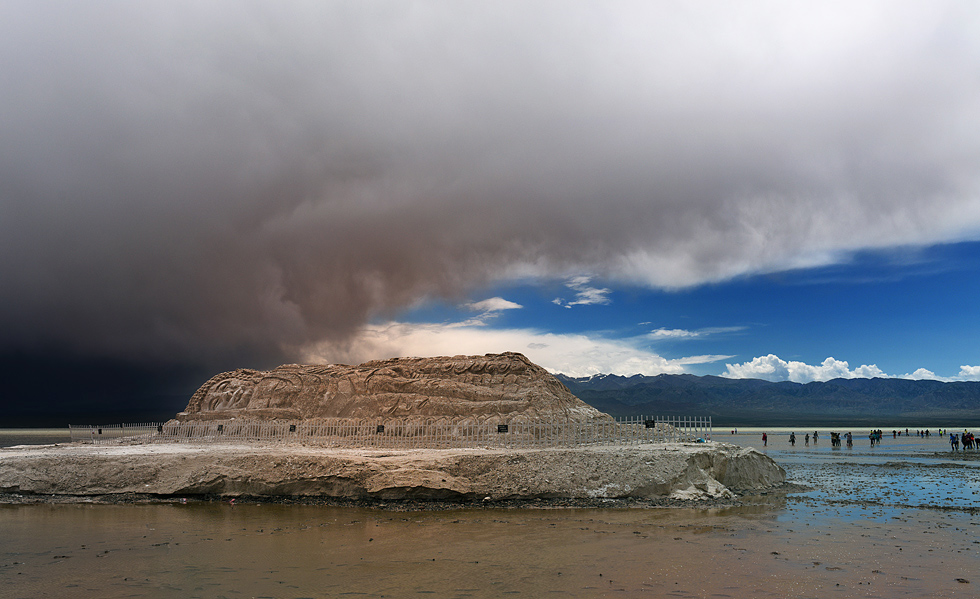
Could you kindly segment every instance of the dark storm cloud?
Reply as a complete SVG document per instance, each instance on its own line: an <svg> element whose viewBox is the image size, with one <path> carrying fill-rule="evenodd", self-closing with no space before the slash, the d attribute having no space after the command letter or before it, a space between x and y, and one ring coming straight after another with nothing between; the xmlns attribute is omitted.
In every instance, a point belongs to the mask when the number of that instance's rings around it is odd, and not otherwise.
<svg viewBox="0 0 980 599"><path fill-rule="evenodd" d="M426 296L463 297L474 286L508 276L569 277L583 273L667 288L827 261L853 249L976 238L980 228L980 40L980 19L972 3L822 3L312 2L167 2L5 3L0 9L0 274L0 349L36 351L55 346L67 352L138 359L274 361L315 340L342 340L373 315L391 313Z"/></svg>

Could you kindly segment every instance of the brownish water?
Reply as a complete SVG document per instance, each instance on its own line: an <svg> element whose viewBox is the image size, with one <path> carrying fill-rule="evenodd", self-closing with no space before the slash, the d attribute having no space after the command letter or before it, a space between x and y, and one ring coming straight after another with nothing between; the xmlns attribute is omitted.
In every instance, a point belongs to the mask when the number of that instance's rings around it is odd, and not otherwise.
<svg viewBox="0 0 980 599"><path fill-rule="evenodd" d="M438 512L391 512L358 508L210 503L135 505L0 505L0 598L248 597L690 597L977 597L980 589L980 453L951 452L943 439L885 438L881 446L834 450L823 439L819 445L789 447L784 435L771 432L767 452L787 469L789 479L813 488L805 493L748 498L751 506L723 509L466 509ZM756 445L757 432L721 438Z"/></svg>
<svg viewBox="0 0 980 599"><path fill-rule="evenodd" d="M975 596L980 582L980 531L968 514L925 510L900 511L794 508L777 499L769 505L713 510L666 509L464 510L441 512L386 512L367 509L306 506L204 504L140 505L0 505L0 598L76 597L401 597L964 597Z"/></svg>

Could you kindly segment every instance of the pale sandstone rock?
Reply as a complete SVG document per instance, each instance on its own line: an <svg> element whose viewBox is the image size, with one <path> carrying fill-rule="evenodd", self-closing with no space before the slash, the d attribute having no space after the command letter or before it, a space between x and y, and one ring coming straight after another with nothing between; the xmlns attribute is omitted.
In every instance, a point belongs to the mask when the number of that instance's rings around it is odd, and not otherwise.
<svg viewBox="0 0 980 599"><path fill-rule="evenodd" d="M768 489L785 482L785 471L763 453L726 444L678 444L619 447L615 446L521 450L505 449L407 450L339 449L270 443L245 445L165 444L103 446L75 445L0 449L0 492L76 496L134 493L167 496L216 494L220 495L283 496L447 500L563 498L665 498L686 499L731 498L735 491Z"/></svg>
<svg viewBox="0 0 980 599"><path fill-rule="evenodd" d="M310 420L322 418L441 418L454 420L509 421L524 419L570 420L577 421L610 418L572 395L554 376L516 352L487 355L426 358L400 358L368 362L357 366L337 365L284 365L270 371L241 369L216 375L197 390L178 419L184 421L226 419L232 418Z"/></svg>

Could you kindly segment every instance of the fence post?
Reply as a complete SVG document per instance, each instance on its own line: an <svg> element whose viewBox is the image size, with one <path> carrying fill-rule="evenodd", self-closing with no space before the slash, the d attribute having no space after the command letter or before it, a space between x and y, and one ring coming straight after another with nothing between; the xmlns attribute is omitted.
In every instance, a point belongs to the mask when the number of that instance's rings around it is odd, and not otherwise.
<svg viewBox="0 0 980 599"><path fill-rule="evenodd" d="M710 440L713 434L712 417L666 416L634 416L609 421L585 422L562 420L511 422L507 433L498 432L497 423L465 421L446 424L433 419L364 421L357 419L327 419L314 424L261 421L188 422L102 425L68 425L71 442L87 442L100 445L129 440L141 442L239 442L260 441L299 442L341 447L442 448L487 447L511 448L550 447L573 447L602 444L635 445L650 443L690 442L698 438Z"/></svg>

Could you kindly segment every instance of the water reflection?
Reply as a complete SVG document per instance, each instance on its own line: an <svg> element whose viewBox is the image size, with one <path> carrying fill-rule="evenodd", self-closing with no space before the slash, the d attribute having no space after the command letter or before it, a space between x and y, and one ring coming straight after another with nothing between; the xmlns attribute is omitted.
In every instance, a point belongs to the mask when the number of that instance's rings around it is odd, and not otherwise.
<svg viewBox="0 0 980 599"><path fill-rule="evenodd" d="M391 512L354 508L213 503L178 505L62 505L0 506L0 596L9 597L324 597L354 595L393 597L422 594L444 597L498 597L502 595L597 597L613 592L644 596L726 594L734 596L788 596L800 580L815 589L844 584L854 589L866 580L890 577L895 584L927 594L953 580L941 573L976 567L977 555L952 522L968 527L969 519L948 520L946 515L912 515L904 521L888 520L886 529L865 520L806 519L800 509L781 510L768 503L717 509L628 509L458 510L439 512ZM898 537L908 554L890 551L862 559L867 543L884 541ZM933 572L921 569L942 558L944 564ZM923 535L926 520L935 526L935 534ZM932 554L934 540L946 544L940 553ZM921 575L903 581L910 568Z"/></svg>

